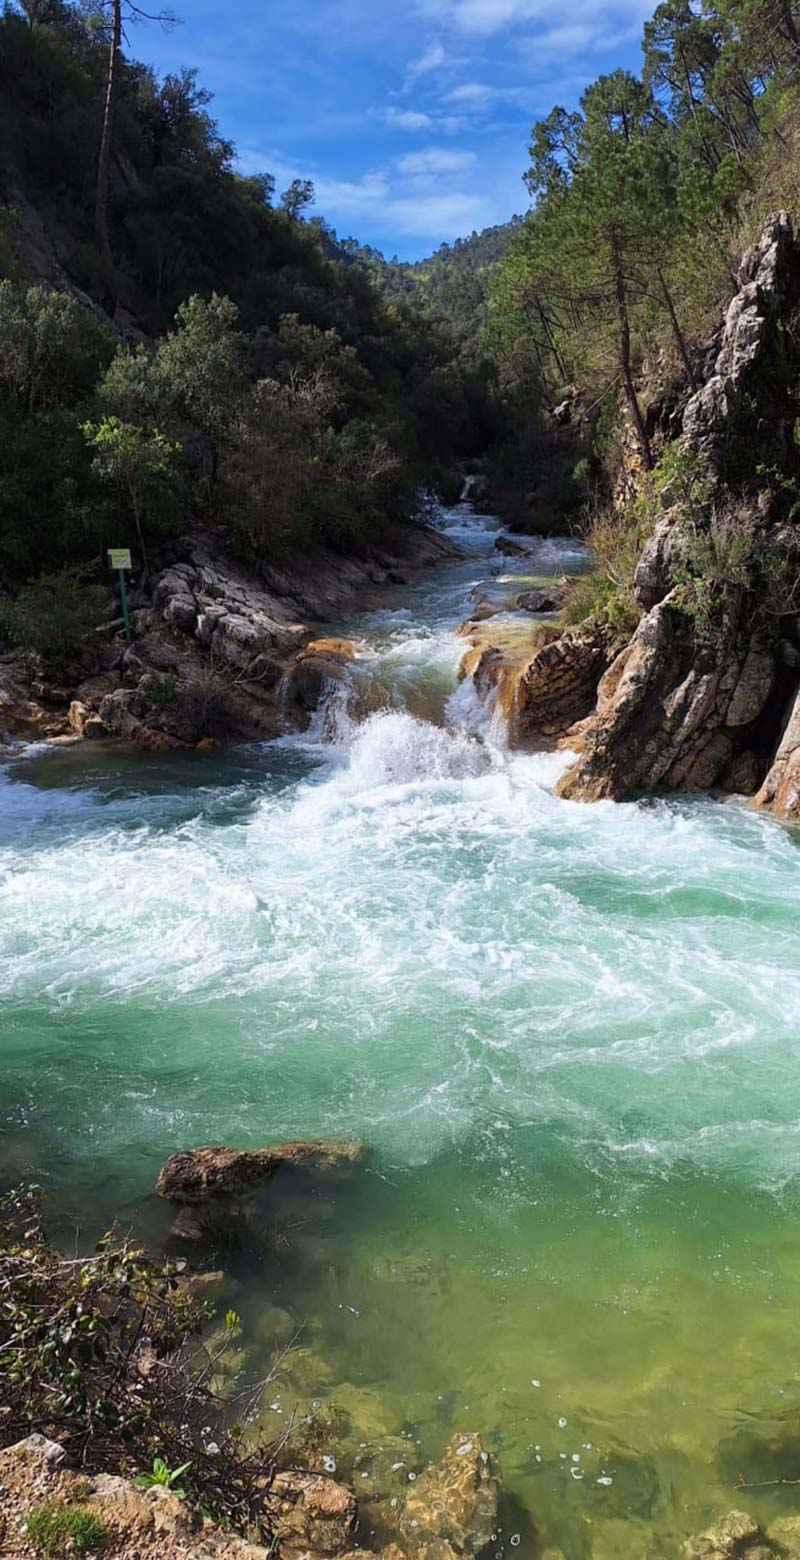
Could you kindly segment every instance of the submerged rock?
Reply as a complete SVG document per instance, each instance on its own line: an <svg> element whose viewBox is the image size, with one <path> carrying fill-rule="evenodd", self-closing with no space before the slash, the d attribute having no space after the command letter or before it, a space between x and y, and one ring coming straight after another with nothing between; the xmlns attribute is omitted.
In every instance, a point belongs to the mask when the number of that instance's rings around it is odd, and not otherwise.
<svg viewBox="0 0 800 1560"><path fill-rule="evenodd" d="M718 1523L688 1540L684 1547L686 1560L767 1560L775 1552L766 1541L758 1523L748 1514L738 1511L732 1511Z"/></svg>
<svg viewBox="0 0 800 1560"><path fill-rule="evenodd" d="M499 1485L492 1471L489 1456L477 1434L456 1434L451 1440L441 1461L427 1468L408 1490L398 1527L402 1541L416 1554L423 1545L435 1546L445 1544L458 1555L478 1556L488 1543L497 1520ZM442 1551L432 1547L429 1551L431 1558Z"/></svg>
<svg viewBox="0 0 800 1560"><path fill-rule="evenodd" d="M169 1200L187 1204L196 1204L219 1198L241 1197L269 1180L279 1169L286 1168L305 1171L329 1171L353 1166L363 1157L364 1149L358 1142L314 1140L278 1144L259 1149L235 1149L224 1146L209 1146L176 1153L166 1162L159 1174L156 1185L158 1195Z"/></svg>

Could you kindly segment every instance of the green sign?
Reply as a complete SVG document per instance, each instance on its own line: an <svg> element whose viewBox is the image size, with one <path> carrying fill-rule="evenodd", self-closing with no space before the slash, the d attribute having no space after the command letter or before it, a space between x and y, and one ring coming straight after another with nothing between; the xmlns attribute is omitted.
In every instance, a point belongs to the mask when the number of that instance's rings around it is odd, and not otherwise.
<svg viewBox="0 0 800 1560"><path fill-rule="evenodd" d="M120 570L130 570L132 566L131 559L131 554L129 549L109 549L108 554L109 568Z"/></svg>

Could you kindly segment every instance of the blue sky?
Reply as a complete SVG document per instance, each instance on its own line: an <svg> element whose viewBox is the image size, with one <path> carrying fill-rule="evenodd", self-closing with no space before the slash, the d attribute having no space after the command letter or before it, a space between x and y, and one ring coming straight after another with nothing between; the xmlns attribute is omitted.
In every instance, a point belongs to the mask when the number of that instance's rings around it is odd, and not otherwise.
<svg viewBox="0 0 800 1560"><path fill-rule="evenodd" d="M172 0L181 24L166 34L151 23L132 29L129 52L164 71L191 66L214 95L213 110L224 134L236 143L243 172L272 171L280 191L296 176L313 178L317 191L316 208L338 231L410 260L429 253L442 242L506 219L527 204L522 179L531 124L558 102L570 107L596 74L623 64L638 69L641 25L653 6L640 0L574 0L568 9L548 0L313 0L180 0Z"/></svg>

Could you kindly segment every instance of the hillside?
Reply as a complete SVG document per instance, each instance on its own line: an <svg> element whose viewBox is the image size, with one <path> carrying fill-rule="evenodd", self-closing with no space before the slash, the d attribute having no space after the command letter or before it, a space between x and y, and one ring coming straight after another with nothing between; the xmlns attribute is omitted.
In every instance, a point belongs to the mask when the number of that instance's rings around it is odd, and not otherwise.
<svg viewBox="0 0 800 1560"><path fill-rule="evenodd" d="M431 256L416 262L400 262L396 256L389 261L377 250L354 239L332 240L333 251L338 257L361 268L384 297L395 303L409 303L429 314L440 315L476 330L482 326L486 318L490 271L505 256L523 218L516 216L507 222L441 245Z"/></svg>

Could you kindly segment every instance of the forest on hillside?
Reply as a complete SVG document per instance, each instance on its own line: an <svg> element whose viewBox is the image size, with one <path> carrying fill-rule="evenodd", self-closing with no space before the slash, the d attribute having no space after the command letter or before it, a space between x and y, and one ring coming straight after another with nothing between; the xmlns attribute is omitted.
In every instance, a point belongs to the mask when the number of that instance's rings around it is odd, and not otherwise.
<svg viewBox="0 0 800 1560"><path fill-rule="evenodd" d="M233 550L252 562L323 542L346 548L359 545L389 517L413 514L421 482L436 487L460 458L478 453L497 432L491 370L479 348L447 323L384 301L359 267L332 258L325 224L302 220L309 188L298 180L278 199L270 174L244 178L235 169L234 149L210 114L208 94L190 70L160 79L126 54L114 30L117 5L86 7L55 0L6 3L0 21L0 582L5 637L25 647L44 612L70 621L76 578L91 581L109 543L129 536L141 566L161 543L190 523L221 527Z"/></svg>
<svg viewBox="0 0 800 1560"><path fill-rule="evenodd" d="M133 14L132 0L82 6L63 0L6 0L0 20L0 582L5 637L24 646L44 603L73 600L75 578L92 581L107 544L122 533L132 537L140 562L188 523L221 528L227 543L252 563L322 541L345 548L361 545L387 517L413 514L420 485L446 490L457 462L485 454L498 491L518 500L548 462L552 440L547 410L572 386L589 412L545 503L574 513L611 459L623 401L646 469L655 460L647 394L675 378L693 384L697 351L719 321L744 240L771 205L796 206L800 42L792 0L664 0L644 29L642 74L617 71L594 82L573 111L558 106L533 128L526 182L533 205L527 216L446 246L418 265L397 264L307 216L312 187L298 179L278 197L271 175L240 176L233 147L212 116L208 94L191 70L163 78L127 55L114 24Z"/></svg>

